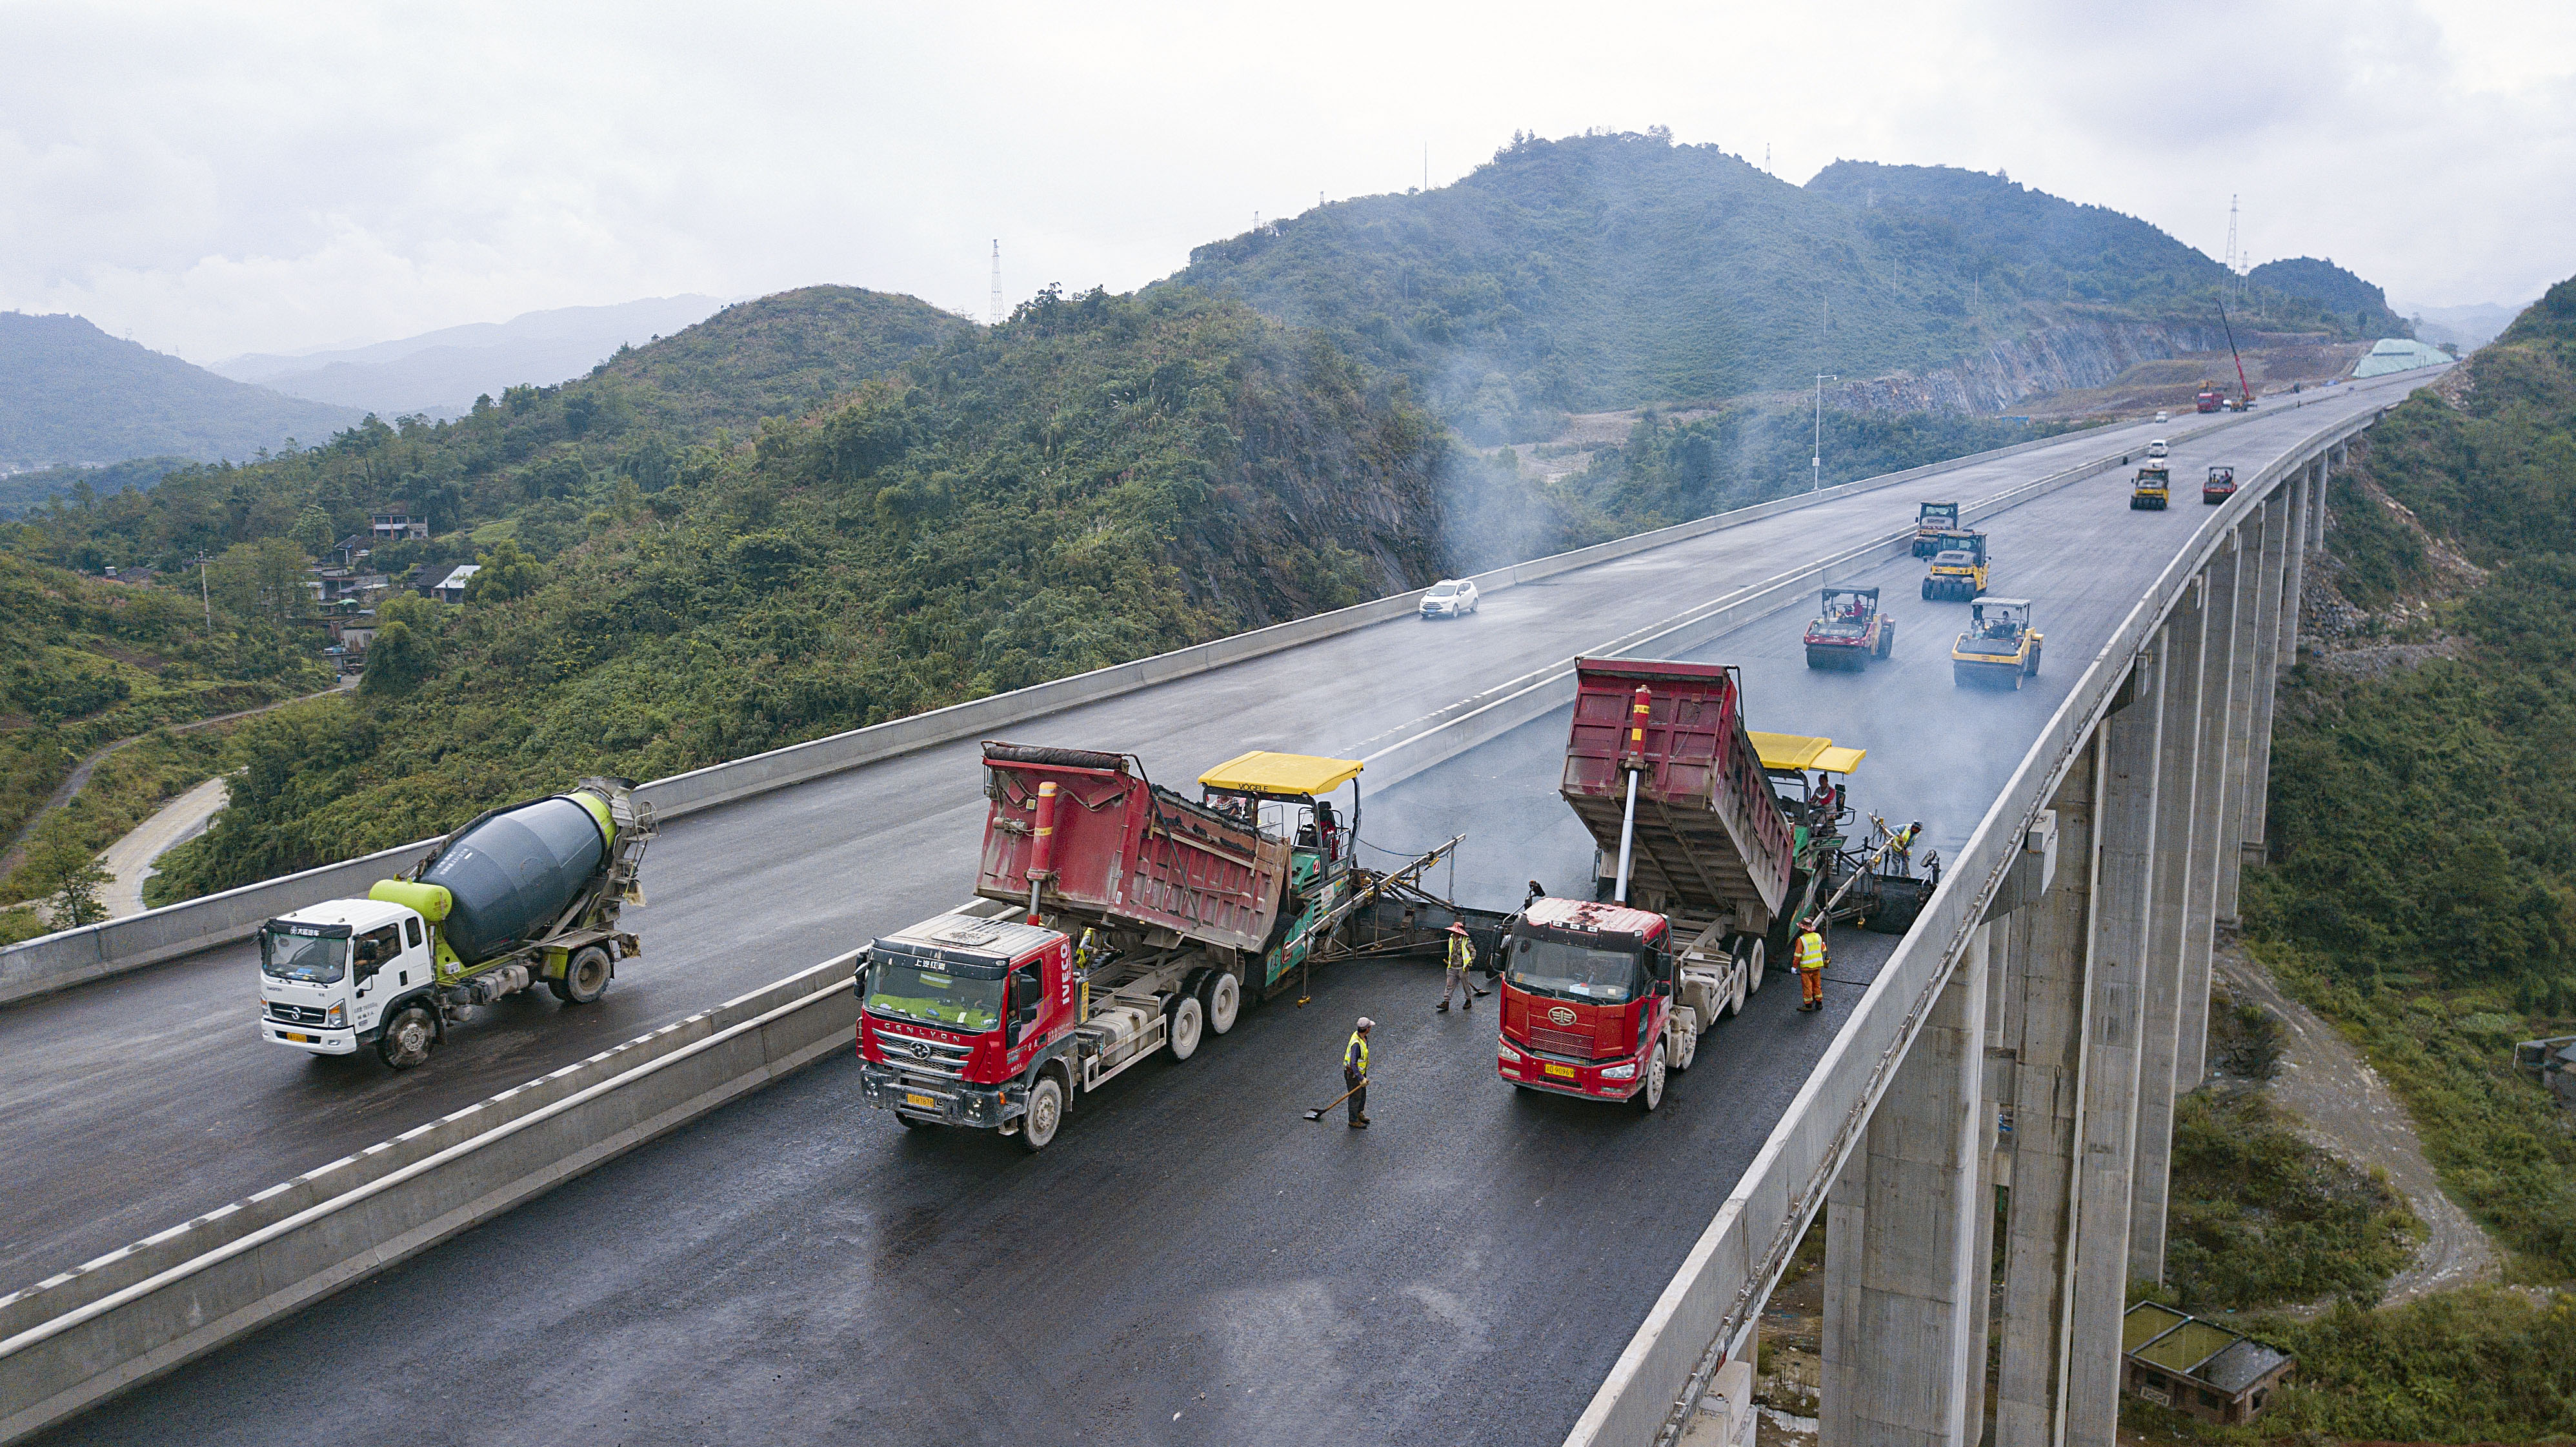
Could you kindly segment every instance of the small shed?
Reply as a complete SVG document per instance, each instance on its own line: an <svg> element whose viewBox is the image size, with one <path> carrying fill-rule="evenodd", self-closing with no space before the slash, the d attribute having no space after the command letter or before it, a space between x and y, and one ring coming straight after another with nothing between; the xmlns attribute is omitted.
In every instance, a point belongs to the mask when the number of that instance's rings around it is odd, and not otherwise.
<svg viewBox="0 0 2576 1447"><path fill-rule="evenodd" d="M446 577L432 588L431 595L439 601L457 604L463 600L467 587L474 575L480 571L480 565L468 564L455 566Z"/></svg>
<svg viewBox="0 0 2576 1447"><path fill-rule="evenodd" d="M2562 1036L2519 1042L2515 1047L2515 1063L2517 1068L2548 1088L2562 1104L2576 1109L2576 1036Z"/></svg>
<svg viewBox="0 0 2576 1447"><path fill-rule="evenodd" d="M2158 1304L2144 1303L2129 1308L2123 1323L2123 1389L2145 1400L2222 1426L2247 1423L2265 1407L2272 1391L2295 1369L2296 1359L2287 1352L2219 1325Z"/></svg>

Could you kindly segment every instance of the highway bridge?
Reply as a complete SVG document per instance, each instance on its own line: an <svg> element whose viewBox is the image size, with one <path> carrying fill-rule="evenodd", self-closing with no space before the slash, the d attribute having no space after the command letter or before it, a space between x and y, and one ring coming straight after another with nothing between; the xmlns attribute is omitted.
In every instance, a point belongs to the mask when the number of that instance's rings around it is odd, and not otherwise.
<svg viewBox="0 0 2576 1447"><path fill-rule="evenodd" d="M2161 1272L2163 1167L2173 1091L2198 1079L2211 921L2232 916L2236 863L2260 841L2272 676L2288 663L2300 558L2321 540L2324 469L2346 440L2430 373L2273 401L2253 414L2108 428L1819 494L1493 577L1479 616L1424 624L1402 599L1095 684L1059 685L794 760L672 780L669 798L706 800L652 847L644 957L576 1020L527 995L500 1002L414 1073L292 1055L253 1038L251 951L237 937L153 961L180 941L350 888L331 871L172 911L133 934L41 942L0 957L0 987L98 975L0 1009L0 1102L10 1122L0 1301L0 1432L64 1441L697 1439L1644 1442L1675 1437L1689 1418L1740 1422L1758 1307L1830 1188L1826 1432L1829 1442L1973 1442L1984 1414L1984 1261L2007 1263L1997 1440L2110 1442L2124 1283ZM1370 758L1362 839L1394 852L1466 831L1455 889L1470 903L1514 905L1526 878L1579 888L1590 842L1554 794L1571 655L1615 650L1741 665L1753 725L1866 746L1855 802L1924 824L1951 870L1909 936L1838 935L1821 1016L1772 989L1714 1030L1655 1116L1512 1092L1495 1079L1489 1016L1432 1013L1436 971L1373 963L1319 973L1310 1005L1273 1000L1184 1065L1161 1061L1084 1100L1043 1157L988 1136L906 1131L857 1104L846 953L965 894L980 824L977 734L1134 751L1168 781L1255 746ZM2036 598L2046 669L2020 693L1955 690L1946 654L1965 607L1918 601L1903 543L1918 500L1965 499L1993 539L1996 592ZM1810 673L1795 638L1816 581L1879 583L1898 627L1894 659L1863 674ZM1381 1019L1373 1132L1306 1125L1355 1015ZM2174 436L2175 508L2131 512L2125 465L2151 434ZM2202 508L2193 479L2220 461L2248 485L2226 507ZM1975 1202L2010 1191L2000 1249Z"/></svg>

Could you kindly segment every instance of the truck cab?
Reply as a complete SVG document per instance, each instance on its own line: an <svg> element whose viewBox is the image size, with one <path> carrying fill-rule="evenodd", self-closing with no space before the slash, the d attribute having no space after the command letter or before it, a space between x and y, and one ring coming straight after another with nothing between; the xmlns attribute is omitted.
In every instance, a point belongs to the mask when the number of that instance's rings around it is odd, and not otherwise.
<svg viewBox="0 0 2576 1447"><path fill-rule="evenodd" d="M1498 1073L1518 1088L1600 1100L1629 1101L1648 1113L1659 1107L1675 1057L1674 966L1669 922L1663 914L1612 903L1544 898L1531 903L1503 938Z"/></svg>
<svg viewBox="0 0 2576 1447"><path fill-rule="evenodd" d="M906 1126L945 1125L1002 1129L1035 1150L1053 1139L1080 1068L1077 1032L1087 992L1079 988L1068 936L1043 926L989 916L990 905L980 904L932 917L863 949L854 985L862 1006L856 1030L863 1096L871 1106L893 1110ZM1024 1124L1036 1112L1035 1132Z"/></svg>
<svg viewBox="0 0 2576 1447"><path fill-rule="evenodd" d="M398 1001L407 1003L435 990L434 943L421 914L402 905L367 899L329 901L270 920L260 929L260 1033L269 1041L319 1055L349 1055L378 1040Z"/></svg>
<svg viewBox="0 0 2576 1447"><path fill-rule="evenodd" d="M1925 502L1918 505L1917 528L1912 550L1915 557L1928 557L1939 550L1939 540L1944 534L1958 530L1961 504L1954 502Z"/></svg>

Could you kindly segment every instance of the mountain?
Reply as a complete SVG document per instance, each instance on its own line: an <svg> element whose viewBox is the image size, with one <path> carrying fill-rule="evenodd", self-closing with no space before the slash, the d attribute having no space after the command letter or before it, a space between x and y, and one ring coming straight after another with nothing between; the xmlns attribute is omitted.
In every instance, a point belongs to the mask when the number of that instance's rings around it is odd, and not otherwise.
<svg viewBox="0 0 2576 1447"><path fill-rule="evenodd" d="M372 345L289 356L249 354L213 364L210 371L295 396L396 416L425 412L451 416L466 410L477 395L498 395L511 385L556 383L583 374L622 348L680 331L717 311L722 303L711 297L685 295L602 306L564 308L527 313L506 322L466 324Z"/></svg>
<svg viewBox="0 0 2576 1447"><path fill-rule="evenodd" d="M78 463L107 463L170 453L204 461L239 459L282 447L290 439L319 439L358 420L361 413L244 384L107 334L78 316L0 312L0 472Z"/></svg>
<svg viewBox="0 0 2576 1447"><path fill-rule="evenodd" d="M2325 319L2350 327L2355 334L2376 338L2413 338L2413 327L2389 307L2382 289L2326 259L2302 257L2269 262L2252 269L2245 278L2252 286L2277 292L2287 297L2316 303Z"/></svg>
<svg viewBox="0 0 2576 1447"><path fill-rule="evenodd" d="M290 536L313 555L365 526L370 511L399 500L426 514L441 539L383 550L380 564L471 559L476 547L464 530L495 523L521 544L547 557L587 537L588 500L628 487L649 497L713 463L695 453L731 427L748 436L762 417L808 412L901 364L924 348L975 332L974 325L912 297L823 285L735 304L680 333L618 354L576 379L554 386L517 385L450 421L370 419L332 435L326 444L248 468L177 470L141 494L39 514L67 562L87 549L111 562L167 561L272 536Z"/></svg>
<svg viewBox="0 0 2576 1447"><path fill-rule="evenodd" d="M1808 388L1820 372L1855 379L1960 366L2063 326L2207 325L2215 344L2218 264L2140 220L2033 192L2004 178L1950 169L1837 163L1800 188L1712 146L1677 146L1658 132L1551 139L1522 136L1452 187L1340 202L1200 248L1170 282L1241 297L1269 316L1326 332L1366 359L1405 374L1436 409L1476 440L1549 435L1555 413ZM2004 384L2002 396L2091 381L2038 376ZM2201 342L2196 333L2155 338L2158 356Z"/></svg>
<svg viewBox="0 0 2576 1447"><path fill-rule="evenodd" d="M2445 307L2424 307L2391 303L2392 309L2412 319L2415 338L2437 344L2448 344L2466 353L2491 341L2532 303L2514 305L2480 304Z"/></svg>
<svg viewBox="0 0 2576 1447"><path fill-rule="evenodd" d="M192 464L194 460L170 455L129 460L102 466L65 465L0 475L0 522L12 519L55 496L78 497L80 487L87 483L94 498L147 488L172 471Z"/></svg>

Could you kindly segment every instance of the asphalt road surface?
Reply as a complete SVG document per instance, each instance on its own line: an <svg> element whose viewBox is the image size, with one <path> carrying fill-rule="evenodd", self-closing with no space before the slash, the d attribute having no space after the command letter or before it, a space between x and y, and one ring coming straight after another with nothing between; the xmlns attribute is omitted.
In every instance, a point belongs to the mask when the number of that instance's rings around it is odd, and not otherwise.
<svg viewBox="0 0 2576 1447"><path fill-rule="evenodd" d="M1185 1065L1148 1064L1078 1102L1063 1136L1038 1158L986 1134L905 1130L861 1105L848 1056L811 1069L75 1422L49 1441L405 1441L1478 1442L1555 1440L1568 1427L1889 950L1886 938L1839 931L1824 1014L1800 1017L1785 974L1712 1032L1657 1114L1513 1092L1493 1074L1491 1010L1435 1016L1436 968L1382 962L1319 973L1312 1004L1267 1003ZM1856 675L1805 670L1795 614L1773 615L1700 652L1744 668L1752 724L1867 746L1855 802L1924 823L1945 853L1974 825L2046 718L2139 594L2206 516L2194 499L2163 514L2130 512L2125 477L2105 475L1993 519L1994 591L2035 597L2048 648L2042 677L2020 694L1953 688L1946 650L1966 607L1918 601L1914 559L1873 570L1899 626L1895 658ZM1338 750L1515 668L1715 593L1910 514L1915 495L1992 491L1952 477L1751 538L1752 528L1504 595L1459 625L1392 624L1288 656L1271 676L1204 679L1023 731L1050 740L1131 746L1173 780L1249 745ZM620 1038L674 1012L662 969L727 979L692 1002L770 978L953 901L970 867L977 827L972 750L949 748L682 822L657 848L648 958L614 993ZM217 1115L258 1164L217 1184L195 1162L177 1171L205 1202L290 1171L296 1130L329 1135L307 1165L580 1051L540 1006L481 1025L454 1054L402 1079L231 1049L239 959L182 963L43 1008L58 1038L103 1031L121 1001L196 989L225 1020L195 1092L164 1085L155 1108ZM1525 877L1571 888L1591 862L1589 844L1553 794L1563 723L1542 720L1373 798L1364 834L1393 848L1472 830L1456 886L1471 903L1516 904ZM2342 408L2394 400L2395 389L2355 390L2304 410L2274 409L2175 453L2178 479L2220 460L2249 473ZM1351 1020L1380 1018L1369 1132L1300 1119L1339 1091L1335 1063ZM66 1194L108 1206L138 1184L93 1147ZM46 1097L53 1118L97 1122L99 1106ZM2002 465L2022 478L2065 464L2042 452ZM173 1140L198 1126L126 1117ZM165 1218L181 1196L143 1181ZM99 1075L134 1091L132 1060ZM30 1072L10 1049L13 1102Z"/></svg>

